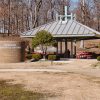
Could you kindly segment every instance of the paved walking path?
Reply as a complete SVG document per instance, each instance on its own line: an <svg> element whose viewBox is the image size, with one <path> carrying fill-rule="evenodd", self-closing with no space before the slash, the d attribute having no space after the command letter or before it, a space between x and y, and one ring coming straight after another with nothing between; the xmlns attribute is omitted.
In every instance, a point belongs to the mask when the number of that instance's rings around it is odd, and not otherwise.
<svg viewBox="0 0 100 100"><path fill-rule="evenodd" d="M97 63L96 60L71 60L67 61L55 62L56 64L51 65L51 62L50 61L48 62L30 63L25 63L9 64L0 64L0 72L56 72L54 73L59 72L74 73L88 75L96 77L100 77L100 68L93 68L92 69L91 64Z"/></svg>
<svg viewBox="0 0 100 100"><path fill-rule="evenodd" d="M63 70L53 69L0 69L0 72L67 72Z"/></svg>

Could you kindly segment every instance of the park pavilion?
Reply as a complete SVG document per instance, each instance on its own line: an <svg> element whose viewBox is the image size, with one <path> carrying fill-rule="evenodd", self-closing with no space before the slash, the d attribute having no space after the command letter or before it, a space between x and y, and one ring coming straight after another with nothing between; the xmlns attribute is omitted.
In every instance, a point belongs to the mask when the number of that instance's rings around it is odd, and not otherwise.
<svg viewBox="0 0 100 100"><path fill-rule="evenodd" d="M76 55L77 46L76 45L77 41L85 40L96 39L100 39L100 33L93 29L88 27L87 26L80 23L76 21L74 16L71 14L72 15L67 15L67 10L66 10L67 8L65 7L65 15L57 15L56 17L56 21L51 22L40 26L33 29L25 32L21 34L21 37L26 38L30 38L35 37L35 35L38 31L45 30L51 33L54 38L57 42L58 43L57 48L57 54L64 54L66 58L67 56L68 58L68 52L67 52L69 48L68 47L68 42L70 42L70 56L73 57L73 55ZM81 42L82 46L83 45L82 43L84 42Z"/></svg>

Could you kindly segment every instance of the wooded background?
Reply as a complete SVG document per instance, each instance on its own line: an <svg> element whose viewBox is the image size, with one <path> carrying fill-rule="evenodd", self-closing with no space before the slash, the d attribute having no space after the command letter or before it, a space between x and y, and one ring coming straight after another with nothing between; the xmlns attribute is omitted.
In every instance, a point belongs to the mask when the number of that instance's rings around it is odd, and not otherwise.
<svg viewBox="0 0 100 100"><path fill-rule="evenodd" d="M100 31L100 0L80 0L77 2L73 2L73 0L0 0L0 33L7 33L8 37L10 35L18 35L23 32L31 29L37 27L37 26L42 25L55 20L56 16L56 13L64 15L64 6L68 6L68 13L73 12L75 15L76 13L76 20L98 31Z"/></svg>

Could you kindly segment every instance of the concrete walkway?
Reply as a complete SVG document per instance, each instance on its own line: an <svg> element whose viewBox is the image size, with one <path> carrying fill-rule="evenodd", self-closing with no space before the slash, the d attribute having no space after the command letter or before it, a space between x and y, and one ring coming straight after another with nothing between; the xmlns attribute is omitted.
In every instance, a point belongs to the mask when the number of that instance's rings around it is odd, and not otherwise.
<svg viewBox="0 0 100 100"><path fill-rule="evenodd" d="M0 69L0 72L65 72L67 71L56 69Z"/></svg>
<svg viewBox="0 0 100 100"><path fill-rule="evenodd" d="M100 68L94 68L90 66L94 64L98 62L95 60L68 60L70 61L66 61L54 62L54 63L52 66L50 61L48 62L44 62L28 63L24 63L8 64L0 64L0 72L53 72L57 73L55 72L59 72L62 73L60 72L69 73L74 73L88 75L96 77L100 77Z"/></svg>

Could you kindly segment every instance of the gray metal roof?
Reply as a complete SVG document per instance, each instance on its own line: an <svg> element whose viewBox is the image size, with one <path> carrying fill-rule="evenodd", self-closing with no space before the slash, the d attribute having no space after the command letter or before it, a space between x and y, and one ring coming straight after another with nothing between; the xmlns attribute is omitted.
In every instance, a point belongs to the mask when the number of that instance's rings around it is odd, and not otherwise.
<svg viewBox="0 0 100 100"><path fill-rule="evenodd" d="M100 33L82 24L74 20L69 20L65 21L56 21L43 25L40 26L31 30L25 32L21 34L21 37L34 37L37 32L43 30L45 30L49 32L54 36L52 37L96 37L100 36Z"/></svg>

